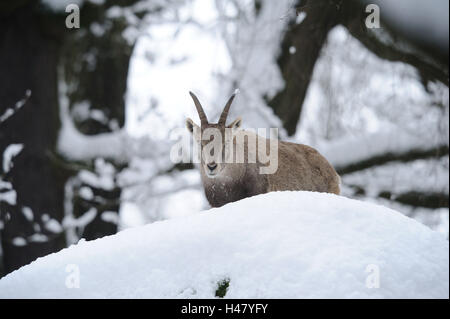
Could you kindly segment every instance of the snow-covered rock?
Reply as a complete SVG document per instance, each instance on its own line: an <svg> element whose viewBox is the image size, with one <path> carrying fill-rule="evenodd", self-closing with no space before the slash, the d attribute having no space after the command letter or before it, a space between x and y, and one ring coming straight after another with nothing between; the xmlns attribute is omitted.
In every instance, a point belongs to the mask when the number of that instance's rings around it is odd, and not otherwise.
<svg viewBox="0 0 450 319"><path fill-rule="evenodd" d="M335 195L307 192L276 192L250 198L218 208L187 216L125 230L115 235L88 242L83 241L59 252L44 257L0 279L0 298L24 297L29 298L102 298L106 297L125 298L213 298L220 282L229 280L229 287L224 298L449 298L449 244L444 236L391 209Z"/></svg>

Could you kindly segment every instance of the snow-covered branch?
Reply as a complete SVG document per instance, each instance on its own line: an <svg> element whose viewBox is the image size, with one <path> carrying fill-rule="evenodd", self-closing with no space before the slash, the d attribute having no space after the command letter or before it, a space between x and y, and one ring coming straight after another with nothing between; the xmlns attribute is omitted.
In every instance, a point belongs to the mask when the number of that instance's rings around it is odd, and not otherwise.
<svg viewBox="0 0 450 319"><path fill-rule="evenodd" d="M0 116L0 124L4 122L9 118L12 116L19 110L23 107L30 97L31 95L31 90L26 90L24 98L23 98L17 102L16 103L13 107L7 108L5 112L1 115Z"/></svg>
<svg viewBox="0 0 450 319"><path fill-rule="evenodd" d="M362 134L358 136L352 136L334 140L330 142L322 142L317 147L321 152L336 168L342 174L349 173L357 170L361 170L368 167L384 164L390 161L399 160L412 160L425 157L436 156L448 154L448 141L445 137L439 138L418 133L415 135L400 129L392 129L381 132Z"/></svg>

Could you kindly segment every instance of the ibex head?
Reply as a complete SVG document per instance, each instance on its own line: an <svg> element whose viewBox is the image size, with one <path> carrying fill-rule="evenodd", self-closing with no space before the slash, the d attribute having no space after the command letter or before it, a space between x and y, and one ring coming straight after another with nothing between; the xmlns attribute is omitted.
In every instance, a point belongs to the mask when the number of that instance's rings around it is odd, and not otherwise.
<svg viewBox="0 0 450 319"><path fill-rule="evenodd" d="M241 123L241 118L238 118L228 125L226 125L227 116L231 105L236 94L235 93L230 97L223 110L219 119L218 123L209 123L201 104L196 96L191 92L189 92L193 100L200 119L200 127L194 123L192 119L187 118L186 123L187 129L194 135L194 139L200 144L201 154L201 165L208 177L215 177L221 172L225 164L225 137L226 139L225 129L231 129L232 133L236 129L240 127ZM213 140L216 144L218 141L221 152L217 152L215 147L204 149ZM221 138L218 140L214 140L217 138Z"/></svg>

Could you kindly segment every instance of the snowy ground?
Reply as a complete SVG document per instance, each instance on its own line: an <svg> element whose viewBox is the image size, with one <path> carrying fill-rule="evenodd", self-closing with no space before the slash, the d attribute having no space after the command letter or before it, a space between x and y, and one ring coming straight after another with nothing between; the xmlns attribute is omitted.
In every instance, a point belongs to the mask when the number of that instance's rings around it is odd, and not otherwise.
<svg viewBox="0 0 450 319"><path fill-rule="evenodd" d="M276 192L262 195L191 215L124 230L118 234L89 242L83 241L59 252L46 256L0 279L0 298L107 298L214 298L219 282L228 281L229 285L225 297L230 298L449 298L449 243L443 235L391 209L335 195L306 192Z"/></svg>

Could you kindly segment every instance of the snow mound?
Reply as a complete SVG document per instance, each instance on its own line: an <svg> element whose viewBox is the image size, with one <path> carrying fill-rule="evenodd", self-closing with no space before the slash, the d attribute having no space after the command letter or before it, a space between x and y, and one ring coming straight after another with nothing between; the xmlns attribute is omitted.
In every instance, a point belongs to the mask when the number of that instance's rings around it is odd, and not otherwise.
<svg viewBox="0 0 450 319"><path fill-rule="evenodd" d="M214 298L219 284L225 281L229 283L225 298L449 298L449 244L444 236L388 208L329 194L306 192L275 192L254 197L189 216L155 223L123 231L115 235L88 242L84 241L58 252L39 259L0 279L0 298Z"/></svg>

